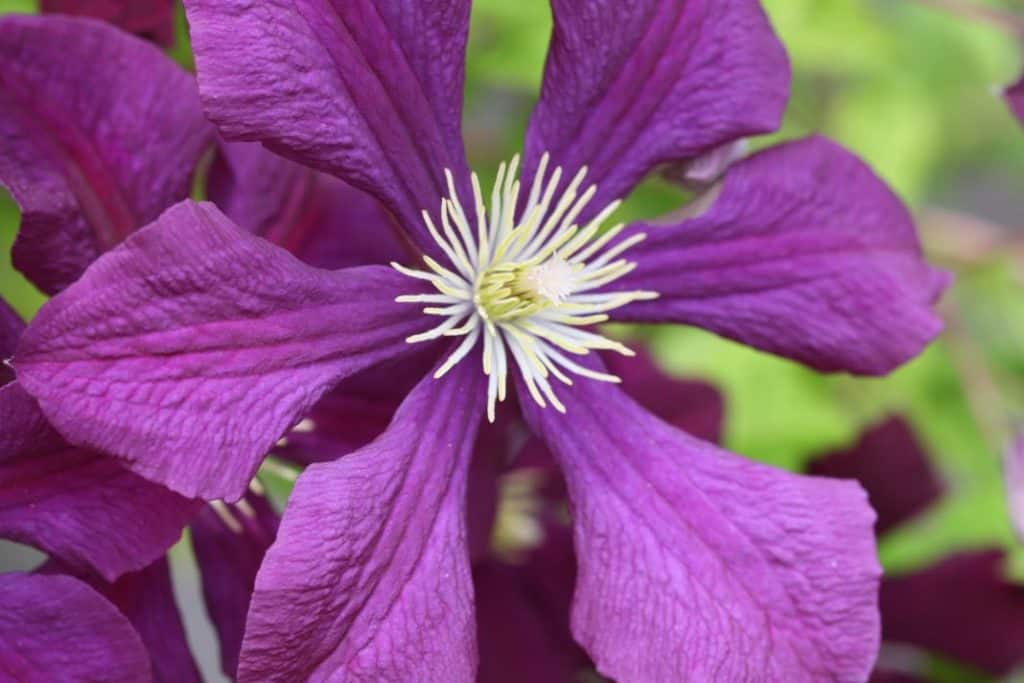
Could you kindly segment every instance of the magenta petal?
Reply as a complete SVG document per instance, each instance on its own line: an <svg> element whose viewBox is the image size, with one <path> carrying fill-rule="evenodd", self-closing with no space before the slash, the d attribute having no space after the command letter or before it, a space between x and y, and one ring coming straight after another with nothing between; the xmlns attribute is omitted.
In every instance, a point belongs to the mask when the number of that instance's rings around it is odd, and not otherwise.
<svg viewBox="0 0 1024 683"><path fill-rule="evenodd" d="M245 502L220 508L220 514L211 506L205 507L196 517L191 526L192 543L202 579L203 593L207 611L219 636L222 671L230 678L235 678L248 609L258 571L266 551L274 539L280 519L265 497L250 493L244 498Z"/></svg>
<svg viewBox="0 0 1024 683"><path fill-rule="evenodd" d="M320 173L275 155L256 143L224 143L210 172L209 197L231 219L241 227L287 249L310 265L331 269L408 260L407 249L399 239L399 229L390 213L373 197L329 175Z"/></svg>
<svg viewBox="0 0 1024 683"><path fill-rule="evenodd" d="M566 416L530 405L526 416L551 446L567 479L572 507L578 571L572 619L573 632L604 674L622 683L695 680L866 680L879 648L879 621L876 592L880 574L872 530L873 514L857 484L795 475L744 460L662 423L615 389L587 380L565 391Z"/></svg>
<svg viewBox="0 0 1024 683"><path fill-rule="evenodd" d="M16 382L0 388L0 484L0 536L38 547L79 570L92 568L110 582L127 571L139 570L166 552L180 537L182 530L196 510L197 503L132 474L113 459L68 445L48 424L34 401Z"/></svg>
<svg viewBox="0 0 1024 683"><path fill-rule="evenodd" d="M424 248L434 248L419 213L424 209L436 210L445 191L443 169L448 168L464 179L466 168L460 132L465 49L470 0L327 0L268 1L255 10L249 0L186 0L201 91L208 114L229 139L261 140L272 150L335 175L371 193L385 203Z"/></svg>
<svg viewBox="0 0 1024 683"><path fill-rule="evenodd" d="M409 393L436 363L437 353L442 347L419 349L414 348L412 353L368 368L345 379L333 390L327 393L306 415L306 423L311 428L292 431L274 450L274 454L301 465L332 460L352 452L370 443L388 427L397 409Z"/></svg>
<svg viewBox="0 0 1024 683"><path fill-rule="evenodd" d="M240 683L305 681L471 683L475 680L476 650L465 514L466 476L484 403L483 375L477 362L463 361L441 380L425 377L399 409L390 428L366 448L333 462L311 465L300 478L288 504L277 538L258 575L241 655Z"/></svg>
<svg viewBox="0 0 1024 683"><path fill-rule="evenodd" d="M819 370L843 370L866 374L884 374L918 353L940 331L942 324L931 308L949 281L949 275L931 268L923 259L911 217L896 196L858 159L829 140L817 137L773 147L733 166L715 203L704 215L667 227L643 224L633 228L647 233L647 239L627 254L639 267L615 283L614 288L651 290L661 294L656 300L633 304L616 312L621 320L683 323L699 326L742 343L801 361Z"/></svg>
<svg viewBox="0 0 1024 683"><path fill-rule="evenodd" d="M1003 578L1004 552L997 550L956 554L931 567L916 573L883 581L880 600L883 617L883 636L885 640L912 644L977 667L995 675L1005 674L1024 661L1024 588Z"/></svg>
<svg viewBox="0 0 1024 683"><path fill-rule="evenodd" d="M547 619L546 605L541 604L544 597L525 580L518 568L492 562L479 565L474 570L474 586L479 638L480 669L478 680L487 683L565 683L574 680L584 662L568 633L559 631L556 624Z"/></svg>
<svg viewBox="0 0 1024 683"><path fill-rule="evenodd" d="M83 582L65 576L0 574L0 675L4 680L37 683L64 681L126 681L144 683L152 680L151 666L141 640L126 618L111 604Z"/></svg>
<svg viewBox="0 0 1024 683"><path fill-rule="evenodd" d="M526 140L527 170L532 173L543 151L552 153L552 161L573 173L584 165L589 166L588 180L600 188L591 205L595 211L628 194L634 185L657 165L692 158L737 138L774 130L779 124L789 92L789 68L785 53L757 0L639 0L635 2L580 2L576 0L553 0L555 26L539 102L531 120Z"/></svg>
<svg viewBox="0 0 1024 683"><path fill-rule="evenodd" d="M113 24L128 32L133 33L164 46L174 45L174 0L41 0L40 8L43 13L57 13L90 17L103 20Z"/></svg>
<svg viewBox="0 0 1024 683"><path fill-rule="evenodd" d="M1024 124L1024 74L1021 79L1011 86L1006 89L1004 96L1013 114Z"/></svg>
<svg viewBox="0 0 1024 683"><path fill-rule="evenodd" d="M156 217L172 203L188 196L192 171L212 132L203 117L194 80L153 46L99 22L73 18L19 16L0 20L0 145L0 180L11 192L23 211L22 225L12 253L16 267L46 293L56 293L75 280L98 255Z"/></svg>
<svg viewBox="0 0 1024 683"><path fill-rule="evenodd" d="M190 650L176 601L167 558L161 557L151 565L139 571L124 575L111 584L93 575L79 576L105 597L131 622L149 653L155 681L159 683L200 683L201 679ZM43 573L54 573L62 569L61 564L51 562L44 566Z"/></svg>
<svg viewBox="0 0 1024 683"><path fill-rule="evenodd" d="M934 503L943 495L944 487L906 421L900 418L893 417L865 432L857 444L848 450L833 453L811 463L807 470L812 474L831 477L856 479L866 489L871 504L878 516L876 531L881 534L918 514Z"/></svg>
<svg viewBox="0 0 1024 683"><path fill-rule="evenodd" d="M640 350L635 356L629 357L614 353L608 353L602 356L610 372L622 380L622 390L642 406L666 422L699 438L713 442L720 441L723 427L724 397L714 386L705 382L679 379L669 376L657 366L649 354Z"/></svg>
<svg viewBox="0 0 1024 683"><path fill-rule="evenodd" d="M413 282L388 267L368 267L330 272L310 268L274 245L240 231L211 204L183 202L96 262L76 284L46 304L24 334L14 364L21 382L39 401L48 418L67 439L121 457L136 472L190 497L239 499L268 449L338 380L369 365L410 351L404 337L426 326L419 308L394 302L395 296L409 292Z"/></svg>

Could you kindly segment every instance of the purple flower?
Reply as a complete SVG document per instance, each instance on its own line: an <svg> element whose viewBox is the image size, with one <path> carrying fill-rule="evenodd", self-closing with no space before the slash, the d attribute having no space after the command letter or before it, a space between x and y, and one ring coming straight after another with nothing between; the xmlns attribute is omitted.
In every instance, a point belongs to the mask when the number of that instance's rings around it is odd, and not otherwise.
<svg viewBox="0 0 1024 683"><path fill-rule="evenodd" d="M174 0L40 0L40 10L44 13L57 13L90 17L109 22L128 32L139 35L163 46L174 45Z"/></svg>
<svg viewBox="0 0 1024 683"><path fill-rule="evenodd" d="M884 578L881 587L882 636L886 643L910 645L974 667L995 676L1005 676L1024 661L1024 589L1004 578L1005 553L999 549L981 549L954 553L916 572ZM940 499L945 489L906 421L895 416L866 431L858 443L849 450L833 453L813 462L809 470L815 474L856 479L866 488L871 503L878 513L877 530L880 535L926 511ZM909 658L885 651L872 680L926 681L925 672L920 669L921 657Z"/></svg>
<svg viewBox="0 0 1024 683"><path fill-rule="evenodd" d="M152 681L151 667L139 636L125 617L87 585L70 577L17 574L0 574L0 668L6 679L21 681Z"/></svg>
<svg viewBox="0 0 1024 683"><path fill-rule="evenodd" d="M403 272L380 265L321 271L237 227L212 204L180 203L95 262L80 280L44 307L24 336L13 363L20 380L66 439L118 455L132 470L187 495L234 500L243 494L265 453L331 389L381 365L442 354L441 365L411 388L383 434L353 454L309 466L296 485L278 535L257 576L239 667L239 680L474 681L477 657L465 503L470 464L481 420L515 383L524 418L557 458L572 498L577 571L572 631L603 673L622 681L864 678L878 644L872 514L857 486L785 473L740 459L668 425L624 396L589 349L629 351L588 328L614 309L616 320L690 323L825 370L884 373L918 352L941 328L930 307L948 279L924 264L910 218L898 200L862 163L818 137L770 149L734 165L707 213L668 225L633 225L603 243L597 227L615 201L658 165L686 162L735 139L774 129L786 100L788 76L785 56L756 1L646 0L640 4L555 2L555 32L541 96L526 138L521 196L509 166L489 203L467 170L459 126L469 1L187 2L206 110L227 137L251 140L376 195L424 259L394 257Z"/></svg>

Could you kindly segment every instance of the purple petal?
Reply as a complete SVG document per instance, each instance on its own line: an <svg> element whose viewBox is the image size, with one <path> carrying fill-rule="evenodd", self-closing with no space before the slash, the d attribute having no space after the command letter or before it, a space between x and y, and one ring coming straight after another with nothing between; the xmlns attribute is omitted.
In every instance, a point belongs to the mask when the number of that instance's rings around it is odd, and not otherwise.
<svg viewBox="0 0 1024 683"><path fill-rule="evenodd" d="M994 675L1006 674L1024 661L1024 587L1008 582L1003 575L1004 552L997 550L956 554L931 567L907 576L886 579L882 584L880 601L883 618L883 636L885 640L912 644L980 668Z"/></svg>
<svg viewBox="0 0 1024 683"><path fill-rule="evenodd" d="M32 682L67 681L152 681L152 673L146 652L138 635L124 616L86 584L67 576L0 574L0 671L7 680Z"/></svg>
<svg viewBox="0 0 1024 683"><path fill-rule="evenodd" d="M436 363L438 348L414 349L408 355L372 366L343 380L338 387L325 395L306 416L310 430L296 430L288 434L283 443L275 448L274 454L302 465L333 460L356 450L370 443L388 427L397 409L409 393Z"/></svg>
<svg viewBox="0 0 1024 683"><path fill-rule="evenodd" d="M48 424L33 399L15 382L0 388L0 483L0 536L38 547L77 569L92 568L110 582L127 571L139 570L165 553L178 539L198 504L131 473L113 459L68 445Z"/></svg>
<svg viewBox="0 0 1024 683"><path fill-rule="evenodd" d="M212 505L205 507L196 517L191 526L192 543L201 574L205 604L219 638L222 670L231 679L236 675L247 613L257 574L265 553L274 539L280 519L265 497L249 493L242 503L219 508L219 514Z"/></svg>
<svg viewBox="0 0 1024 683"><path fill-rule="evenodd" d="M831 141L816 137L772 148L732 166L719 197L707 213L669 227L642 224L633 228L647 233L647 239L628 253L639 267L615 283L614 288L652 290L661 294L657 300L637 303L617 311L619 319L693 324L757 348L799 360L822 371L843 370L865 374L884 374L918 353L941 330L941 321L930 309L949 281L949 275L931 268L923 259L911 218L898 198L858 159Z"/></svg>
<svg viewBox="0 0 1024 683"><path fill-rule="evenodd" d="M169 205L188 196L192 171L211 134L202 114L194 80L153 46L99 22L73 18L20 16L0 20L0 140L5 152L0 158L0 182L9 189L23 211L22 226L13 250L14 265L45 292L53 294L77 279L97 255L118 243L134 230L156 218Z"/></svg>
<svg viewBox="0 0 1024 683"><path fill-rule="evenodd" d="M474 568L474 588L479 640L480 667L478 680L488 683L565 683L574 679L584 663L567 630L563 632L546 619L546 606L540 603L544 597L532 591L517 568L494 563L485 563Z"/></svg>
<svg viewBox="0 0 1024 683"><path fill-rule="evenodd" d="M1004 96L1013 114L1024 124L1024 74L1021 78L1014 84L1008 87L1005 91Z"/></svg>
<svg viewBox="0 0 1024 683"><path fill-rule="evenodd" d="M895 416L866 431L856 445L848 450L832 453L811 463L807 470L812 474L831 477L855 479L864 487L877 514L876 531L879 535L920 513L938 500L944 494L944 487L906 421Z"/></svg>
<svg viewBox="0 0 1024 683"><path fill-rule="evenodd" d="M108 600L131 622L149 653L155 681L159 683L200 683L201 679L189 647L174 593L167 559L163 557L140 571L124 575L111 584L94 575L78 575ZM45 573L53 573L61 569L60 564L50 562L41 570Z"/></svg>
<svg viewBox="0 0 1024 683"><path fill-rule="evenodd" d="M579 2L575 0L552 0L555 26L539 102L529 125L526 146L528 176L544 151L550 151L553 163L573 172L585 165L589 168L588 180L600 187L591 205L595 211L630 192L633 186L657 165L695 157L738 138L773 130L779 125L789 92L789 68L785 53L757 0L640 0L636 2Z"/></svg>
<svg viewBox="0 0 1024 683"><path fill-rule="evenodd" d="M374 195L392 210L401 223L426 248L434 248L419 213L424 209L436 210L445 191L443 169L450 168L462 179L467 172L460 132L465 49L470 0L348 0L344 3L309 0L263 2L257 11L248 0L190 0L186 2L202 95L208 114L229 139L260 140L274 151L333 174Z"/></svg>
<svg viewBox="0 0 1024 683"><path fill-rule="evenodd" d="M1003 474L1006 492L1006 499L1011 522L1019 539L1024 543L1024 433L1019 433L1005 450L1003 460Z"/></svg>
<svg viewBox="0 0 1024 683"><path fill-rule="evenodd" d="M41 0L40 8L43 13L58 13L91 17L111 23L128 32L136 34L163 46L174 45L174 0Z"/></svg>
<svg viewBox="0 0 1024 683"><path fill-rule="evenodd" d="M310 265L330 269L409 260L408 249L399 238L400 230L388 211L374 198L331 176L319 173L278 156L255 143L225 143L210 172L209 197L226 215L243 228L287 249Z"/></svg>
<svg viewBox="0 0 1024 683"><path fill-rule="evenodd" d="M601 356L611 373L621 378L623 390L642 406L666 422L699 438L713 442L720 442L723 426L724 398L713 385L699 381L677 379L669 376L659 369L650 355L641 350L635 356L629 357L619 354L609 353Z"/></svg>
<svg viewBox="0 0 1024 683"><path fill-rule="evenodd" d="M666 425L616 390L588 380L565 391L566 416L529 405L526 416L549 443L566 476L572 503L578 572L572 620L574 634L604 674L623 683L688 680L864 680L878 652L879 630L876 591L880 574L872 530L873 514L856 484L795 475L749 462Z"/></svg>
<svg viewBox="0 0 1024 683"><path fill-rule="evenodd" d="M241 231L210 204L183 202L95 263L76 284L44 306L24 334L14 364L21 382L38 400L48 419L71 441L122 457L134 471L190 497L239 499L268 449L338 380L371 364L408 352L405 336L423 329L425 320L416 307L395 303L395 295L409 293L410 279L387 267L369 267L329 272L310 268L275 246Z"/></svg>
<svg viewBox="0 0 1024 683"><path fill-rule="evenodd" d="M258 574L241 657L239 683L343 680L373 682L472 683L476 667L475 637L465 515L466 476L485 399L479 362L465 361L440 380L425 378L402 404L389 430L366 448L334 462L311 465L300 478L289 501L277 539Z"/></svg>
<svg viewBox="0 0 1024 683"><path fill-rule="evenodd" d="M0 298L0 388L14 379L13 371L6 363L13 355L25 326L23 319L8 305L6 301Z"/></svg>

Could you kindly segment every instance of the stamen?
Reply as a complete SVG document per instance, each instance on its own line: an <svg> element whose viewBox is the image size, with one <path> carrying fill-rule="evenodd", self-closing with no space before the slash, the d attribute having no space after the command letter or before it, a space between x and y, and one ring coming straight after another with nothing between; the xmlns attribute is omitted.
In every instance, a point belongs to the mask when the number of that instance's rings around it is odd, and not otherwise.
<svg viewBox="0 0 1024 683"><path fill-rule="evenodd" d="M608 321L607 312L632 302L656 298L659 294L650 291L602 292L595 291L633 271L635 264L619 257L646 237L641 232L613 243L625 226L617 225L602 232L602 225L621 203L612 202L581 227L576 222L598 191L594 184L581 192L588 169L580 169L557 198L564 169L557 167L547 176L550 156L542 155L518 223L515 218L520 193L519 156L499 166L487 211L478 175L471 175L473 219L468 215L459 198L452 172L444 170L449 196L441 200L440 230L426 210L423 214L425 225L449 263L442 264L425 255L426 270L411 269L393 262L393 267L404 275L431 283L438 293L398 296L396 302L426 304L423 313L443 320L429 330L409 337L406 342L417 343L447 336L464 338L433 376L439 379L468 355L483 337L482 368L487 378L487 418L494 422L496 403L505 400L510 354L531 396L543 408L549 404L563 413L566 409L553 390L550 377L570 386L574 375L605 382L619 382L619 377L590 369L568 358L563 352L579 356L601 349L631 355L630 349L604 336L582 329Z"/></svg>
<svg viewBox="0 0 1024 683"><path fill-rule="evenodd" d="M214 500L209 503L210 506L229 530L240 535L243 531L242 525L234 515L231 509L227 504L220 500Z"/></svg>

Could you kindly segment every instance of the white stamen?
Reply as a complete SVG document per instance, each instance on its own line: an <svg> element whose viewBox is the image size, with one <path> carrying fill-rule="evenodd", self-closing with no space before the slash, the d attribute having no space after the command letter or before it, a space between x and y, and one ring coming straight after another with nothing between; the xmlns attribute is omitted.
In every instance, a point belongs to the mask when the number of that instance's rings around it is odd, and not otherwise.
<svg viewBox="0 0 1024 683"><path fill-rule="evenodd" d="M457 335L465 338L433 375L439 379L470 353L482 336L482 367L487 378L488 419L494 421L496 403L505 400L510 355L515 361L527 389L537 404L565 412L565 408L554 392L549 377L569 386L573 383L569 373L599 381L618 382L617 376L592 370L568 358L563 352L581 356L602 348L632 356L630 349L601 335L582 329L608 320L607 312L631 302L656 298L658 293L642 291L600 293L595 291L634 270L635 264L618 257L645 238L639 233L614 243L624 226L618 225L602 233L602 224L620 205L614 201L581 227L575 222L596 194L596 185L581 191L587 168L580 169L557 198L563 171L557 167L546 177L550 157L546 153L541 159L518 223L515 218L520 189L518 156L499 167L488 214L477 174L471 176L473 218L468 215L457 194L453 173L444 170L449 196L441 200L440 229L425 210L423 214L426 227L450 263L443 264L424 256L425 271L392 264L395 269L409 277L430 282L438 293L398 296L396 302L430 305L423 309L424 314L443 318L433 329L408 337L409 344Z"/></svg>
<svg viewBox="0 0 1024 683"><path fill-rule="evenodd" d="M243 527L234 515L231 509L227 504L220 500L214 500L209 503L210 506L229 530L240 535L243 531Z"/></svg>

